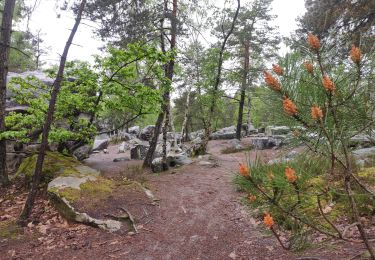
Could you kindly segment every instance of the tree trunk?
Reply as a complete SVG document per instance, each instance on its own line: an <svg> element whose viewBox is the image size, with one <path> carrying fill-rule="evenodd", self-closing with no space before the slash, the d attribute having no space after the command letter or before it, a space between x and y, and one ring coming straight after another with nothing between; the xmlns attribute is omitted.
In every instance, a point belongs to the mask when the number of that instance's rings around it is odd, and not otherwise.
<svg viewBox="0 0 375 260"><path fill-rule="evenodd" d="M170 115L170 90L173 78L174 72L174 66L175 62L173 56L170 61L165 66L165 75L169 80L169 84L165 86L161 108L157 121L155 125L155 129L153 137L150 146L143 164L144 167L150 167L152 162L153 157L157 144L157 142L163 120L164 118L163 135L163 170L168 170L167 159L167 130L169 125ZM171 29L170 50L174 50L176 47L177 21L177 0L173 0L173 6L171 20ZM164 3L164 17L161 21L161 48L164 53L166 52L164 41L164 19L167 15L168 12L167 7L167 1L165 0Z"/></svg>
<svg viewBox="0 0 375 260"><path fill-rule="evenodd" d="M203 150L206 150L209 139L210 133L211 135L212 120L216 106L216 102L217 96L218 91L221 80L222 67L223 61L223 55L225 50L226 44L230 36L233 32L234 28L238 15L240 7L240 0L237 0L237 8L234 16L232 22L231 27L227 34L225 35L220 49L219 56L218 64L217 73L214 86L213 87L213 94L209 112L209 115L207 119L207 123L205 127L205 131L203 143L202 148L203 146Z"/></svg>
<svg viewBox="0 0 375 260"><path fill-rule="evenodd" d="M6 94L6 83L8 71L8 67L10 47L13 15L15 4L15 0L6 0L4 6L2 18L0 40L0 133L2 133L6 130L5 125ZM0 182L2 186L6 186L9 184L9 180L6 168L6 141L3 137L0 140Z"/></svg>
<svg viewBox="0 0 375 260"><path fill-rule="evenodd" d="M51 126L53 122L53 118L55 110L55 106L63 77L67 56L74 37L76 33L81 20L82 14L87 0L82 0L77 16L74 26L66 43L63 53L61 57L60 63L58 71L56 78L54 82L48 109L43 129L41 145L37 160L33 177L32 181L32 185L22 212L19 218L18 223L24 225L29 217L31 213L40 181L43 165L45 154L48 144L48 137Z"/></svg>
<svg viewBox="0 0 375 260"><path fill-rule="evenodd" d="M251 97L249 93L248 96L248 100L247 105L248 109L247 114L247 133L245 134L249 134L249 132L252 126L251 119Z"/></svg>
<svg viewBox="0 0 375 260"><path fill-rule="evenodd" d="M191 92L191 87L189 87L187 92L187 96L184 110L185 110L184 114L184 118L182 126L181 139L183 142L188 141L189 138L188 137L187 125L188 121L189 111L190 100Z"/></svg>
<svg viewBox="0 0 375 260"><path fill-rule="evenodd" d="M240 140L241 138L242 123L243 117L243 112L245 100L247 83L247 78L249 67L249 43L245 42L243 48L244 46L244 65L242 75L242 81L240 98L238 116L236 134L236 138Z"/></svg>

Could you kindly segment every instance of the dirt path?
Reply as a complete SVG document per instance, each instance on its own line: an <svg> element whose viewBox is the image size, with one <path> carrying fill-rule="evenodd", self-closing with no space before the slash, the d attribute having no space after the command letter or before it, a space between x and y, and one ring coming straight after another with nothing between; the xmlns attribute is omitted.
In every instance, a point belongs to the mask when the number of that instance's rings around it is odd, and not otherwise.
<svg viewBox="0 0 375 260"><path fill-rule="evenodd" d="M202 166L197 163L181 168L176 174L150 177L150 183L160 201L160 209L157 213L154 220L147 226L153 232L142 234L136 237L129 253L132 259L228 259L232 258L241 259L285 259L289 257L288 253L280 249L273 238L266 237L256 230L239 201L239 195L232 184L233 175L238 166L238 161L245 159L240 155L219 155L220 142L215 142L210 144L210 152L214 155L219 167Z"/></svg>
<svg viewBox="0 0 375 260"><path fill-rule="evenodd" d="M146 221L141 221L138 234L128 235L111 234L101 230L76 224L65 226L59 226L49 229L48 233L39 237L33 234L34 241L27 240L11 242L6 245L0 243L0 250L6 252L5 259L144 259L211 259L215 260L226 259L294 259L299 258L295 254L284 250L280 247L274 237L266 234L263 228L257 227L259 223L250 217L246 209L240 202L241 194L236 191L232 181L239 162L246 160L244 153L224 155L219 152L227 145L227 141L211 141L208 149L218 166L206 165L201 165L198 161L170 172L157 175L147 175L147 184L160 201ZM102 171L105 176L113 178L119 178L124 170L140 166L140 161L112 163L113 158L118 157L115 147L110 147L110 154L97 154L88 160L87 164ZM303 253L304 256L320 255L320 258L303 258L307 259L343 259L342 255L347 255L346 250L335 251L333 246L329 251L321 251L317 250ZM277 152L271 150L261 153L262 158L273 158ZM256 153L250 152L250 158L254 159Z"/></svg>

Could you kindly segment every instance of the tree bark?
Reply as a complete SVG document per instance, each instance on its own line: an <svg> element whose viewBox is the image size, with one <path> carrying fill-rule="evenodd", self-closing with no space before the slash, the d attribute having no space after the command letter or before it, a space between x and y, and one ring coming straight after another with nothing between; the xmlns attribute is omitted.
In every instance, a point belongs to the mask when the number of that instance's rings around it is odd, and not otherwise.
<svg viewBox="0 0 375 260"><path fill-rule="evenodd" d="M183 142L188 141L189 138L188 137L187 125L188 121L189 111L190 100L191 92L191 87L189 87L187 92L187 96L185 106L184 118L182 126L181 139Z"/></svg>
<svg viewBox="0 0 375 260"><path fill-rule="evenodd" d="M249 67L249 43L245 42L243 48L244 46L244 65L242 75L242 79L241 90L239 106L238 116L236 134L236 138L240 140L241 138L241 134L243 118L243 112L245 100L247 84L247 78Z"/></svg>
<svg viewBox="0 0 375 260"><path fill-rule="evenodd" d="M13 15L15 4L15 0L6 0L4 6L2 18L1 28L0 43L0 133L2 133L6 130L5 125L6 94L6 83L8 71L9 56L10 48ZM6 168L6 141L3 137L0 140L0 182L2 186L6 186L9 184L9 180Z"/></svg>
<svg viewBox="0 0 375 260"><path fill-rule="evenodd" d="M223 61L223 56L227 42L230 36L233 32L237 18L239 13L240 5L240 0L237 0L237 8L234 16L232 22L231 27L227 34L225 35L220 49L219 56L217 71L217 73L214 86L213 87L213 92L212 101L210 107L209 114L205 128L204 140L203 141L202 150L206 150L209 139L210 133L211 135L212 120L216 105L217 94L221 80L222 67Z"/></svg>
<svg viewBox="0 0 375 260"><path fill-rule="evenodd" d="M78 12L75 23L69 37L64 49L63 54L61 57L60 63L58 71L56 78L54 82L48 109L43 129L41 145L37 160L33 177L31 189L29 193L22 212L19 218L18 223L22 225L26 224L27 220L31 213L40 181L42 172L43 164L45 156L45 152L48 145L48 137L51 126L53 122L53 118L55 110L55 106L60 89L63 78L66 60L68 55L69 49L72 43L74 37L78 29L86 2L86 0L82 0Z"/></svg>

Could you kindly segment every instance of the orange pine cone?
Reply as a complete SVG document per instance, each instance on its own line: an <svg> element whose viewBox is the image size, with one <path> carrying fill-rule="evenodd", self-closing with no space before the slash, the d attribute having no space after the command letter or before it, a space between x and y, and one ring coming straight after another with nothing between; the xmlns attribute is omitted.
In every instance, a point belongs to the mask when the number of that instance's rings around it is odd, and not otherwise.
<svg viewBox="0 0 375 260"><path fill-rule="evenodd" d="M322 83L324 87L327 91L328 91L332 93L336 90L336 88L334 84L330 78L326 75L325 76L324 74Z"/></svg>
<svg viewBox="0 0 375 260"><path fill-rule="evenodd" d="M361 60L361 56L362 56L360 49L353 44L350 52L350 56L351 58L354 63L359 64Z"/></svg>
<svg viewBox="0 0 375 260"><path fill-rule="evenodd" d="M248 200L251 202L257 201L256 200L257 197L255 195L251 194L248 196Z"/></svg>
<svg viewBox="0 0 375 260"><path fill-rule="evenodd" d="M283 70L281 66L277 64L272 64L272 68L273 66L272 70L278 75L283 75Z"/></svg>
<svg viewBox="0 0 375 260"><path fill-rule="evenodd" d="M270 72L264 71L264 79L267 85L276 91L280 91L281 89L281 85L278 80L269 73Z"/></svg>
<svg viewBox="0 0 375 260"><path fill-rule="evenodd" d="M290 183L294 183L297 179L297 177L295 173L295 170L289 167L286 167L285 171L285 175L287 179Z"/></svg>
<svg viewBox="0 0 375 260"><path fill-rule="evenodd" d="M283 106L284 110L287 114L292 116L297 114L297 108L295 104L294 105L293 101L288 98L285 98L283 101Z"/></svg>
<svg viewBox="0 0 375 260"><path fill-rule="evenodd" d="M272 217L269 213L266 213L263 220L264 224L269 228L272 228L273 224L274 226L274 221Z"/></svg>
<svg viewBox="0 0 375 260"><path fill-rule="evenodd" d="M320 42L317 36L313 35L312 33L308 33L308 40L307 38L308 43L312 49L317 50L319 50L320 46Z"/></svg>
<svg viewBox="0 0 375 260"><path fill-rule="evenodd" d="M319 120L323 118L323 113L320 107L318 106L314 106L312 107L311 108L311 117L316 120Z"/></svg>
<svg viewBox="0 0 375 260"><path fill-rule="evenodd" d="M308 73L309 72L311 74L313 74L314 68L312 64L310 62L306 61L304 62L304 66Z"/></svg>
<svg viewBox="0 0 375 260"><path fill-rule="evenodd" d="M250 176L250 172L248 167L243 164L240 163L239 171L241 176L245 177L249 177Z"/></svg>

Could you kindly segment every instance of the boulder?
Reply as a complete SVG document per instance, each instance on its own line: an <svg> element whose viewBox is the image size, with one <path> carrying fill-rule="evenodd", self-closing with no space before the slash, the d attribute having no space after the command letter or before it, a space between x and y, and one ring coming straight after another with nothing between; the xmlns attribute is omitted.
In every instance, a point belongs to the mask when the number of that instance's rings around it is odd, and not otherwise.
<svg viewBox="0 0 375 260"><path fill-rule="evenodd" d="M366 158L375 157L375 147L371 147L367 148L364 148L355 150L352 152L354 156L354 157L358 158L362 158L362 159Z"/></svg>
<svg viewBox="0 0 375 260"><path fill-rule="evenodd" d="M235 139L236 137L236 128L235 126L231 126L229 127L223 128L211 134L210 137L211 140L218 140ZM245 134L245 132L243 131L241 131L241 136L244 136Z"/></svg>
<svg viewBox="0 0 375 260"><path fill-rule="evenodd" d="M244 147L240 144L240 140L236 139L233 139L228 142L230 146L228 147L236 150L239 150L243 148Z"/></svg>
<svg viewBox="0 0 375 260"><path fill-rule="evenodd" d="M113 162L117 162L130 161L130 158L126 157L118 157L120 158L115 158L114 157Z"/></svg>
<svg viewBox="0 0 375 260"><path fill-rule="evenodd" d="M138 126L133 126L134 127L130 127L128 130L128 133L133 135L138 136L140 133L140 127Z"/></svg>
<svg viewBox="0 0 375 260"><path fill-rule="evenodd" d="M198 138L198 137L202 139L203 139L204 135L204 130L202 129L194 132L192 132L188 134L189 136L189 140L193 140Z"/></svg>
<svg viewBox="0 0 375 260"><path fill-rule="evenodd" d="M290 133L291 131L291 129L289 127L285 126L269 126L265 128L265 133L267 136L280 135L286 135Z"/></svg>
<svg viewBox="0 0 375 260"><path fill-rule="evenodd" d="M83 161L85 159L89 158L89 155L91 151L91 146L89 145L84 145L80 147L73 151L73 157L77 159L79 161Z"/></svg>
<svg viewBox="0 0 375 260"><path fill-rule="evenodd" d="M355 147L367 148L369 147L374 146L375 142L375 136L372 136L360 134L361 135L356 135L351 138L350 137L349 144L350 146Z"/></svg>
<svg viewBox="0 0 375 260"><path fill-rule="evenodd" d="M94 142L92 149L92 151L98 151L103 150L108 148L109 143L109 139L95 139Z"/></svg>
<svg viewBox="0 0 375 260"><path fill-rule="evenodd" d="M156 173L164 171L163 165L162 161L163 163L163 158L161 157L157 157L152 160L151 167L152 172Z"/></svg>
<svg viewBox="0 0 375 260"><path fill-rule="evenodd" d="M6 169L8 173L15 173L18 169L25 157L25 154L21 153L17 153L13 152L14 153L7 153L6 156Z"/></svg>
<svg viewBox="0 0 375 260"><path fill-rule="evenodd" d="M152 137L155 129L155 126L153 125L149 125L142 129L142 131L140 133L140 139L148 141L151 140Z"/></svg>
<svg viewBox="0 0 375 260"><path fill-rule="evenodd" d="M143 145L136 145L136 146L131 148L130 151L131 159L139 160L143 160L146 156L149 146Z"/></svg>
<svg viewBox="0 0 375 260"><path fill-rule="evenodd" d="M251 140L251 144L253 148L261 150L266 149L277 148L283 145L283 141L285 138L286 137L279 136L275 136L271 137L269 136L265 137L259 136L257 137L252 137Z"/></svg>
<svg viewBox="0 0 375 260"><path fill-rule="evenodd" d="M137 138L134 138L129 141L128 142L129 145L132 146L141 145L146 143L141 140Z"/></svg>
<svg viewBox="0 0 375 260"><path fill-rule="evenodd" d="M170 152L167 157L167 161L170 167L174 167L179 166L190 164L192 163L192 160L184 153L180 153Z"/></svg>
<svg viewBox="0 0 375 260"><path fill-rule="evenodd" d="M162 144L161 142L157 144L154 154L154 157L162 157L163 155L163 142ZM167 141L166 145L166 149L167 155L171 150L171 143Z"/></svg>
<svg viewBox="0 0 375 260"><path fill-rule="evenodd" d="M125 153L126 150L129 149L129 145L125 142L123 142L119 145L118 152L119 153Z"/></svg>

